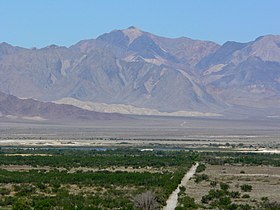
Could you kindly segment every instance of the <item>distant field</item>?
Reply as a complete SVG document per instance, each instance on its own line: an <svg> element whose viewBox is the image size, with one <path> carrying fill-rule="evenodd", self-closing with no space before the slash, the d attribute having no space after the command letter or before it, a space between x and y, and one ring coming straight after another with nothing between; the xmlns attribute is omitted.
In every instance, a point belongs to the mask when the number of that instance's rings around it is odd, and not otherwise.
<svg viewBox="0 0 280 210"><path fill-rule="evenodd" d="M269 148L276 148L280 147L280 129L280 120L275 119L249 120L234 120L199 118L189 118L171 117L167 118L161 117L141 117L137 116L137 120L131 123L111 121L80 124L67 124L44 122L22 121L24 122L16 121L0 121L0 146L61 147L122 147L126 146L130 147L145 148L205 148L210 146L210 148L217 147L220 149L227 144L231 146L241 145L247 148L251 146L257 149L262 147Z"/></svg>

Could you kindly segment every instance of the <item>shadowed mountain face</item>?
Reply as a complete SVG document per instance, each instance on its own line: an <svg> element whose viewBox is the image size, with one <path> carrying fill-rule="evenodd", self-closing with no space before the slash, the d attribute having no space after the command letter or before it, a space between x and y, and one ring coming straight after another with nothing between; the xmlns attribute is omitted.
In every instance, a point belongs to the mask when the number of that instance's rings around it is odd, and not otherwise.
<svg viewBox="0 0 280 210"><path fill-rule="evenodd" d="M11 46L5 43L0 44L0 91L24 98L30 97L45 101L52 101L67 97L71 97L79 100L111 104L126 104L165 111L183 111L222 112L232 105L240 105L258 107L278 107L280 95L280 75L279 71L280 59L280 36L264 36L248 43L227 42L223 46L207 41L193 40L185 37L173 39L161 37L142 31L134 27L123 30L116 30L102 35L96 39L81 41L69 48L52 45L41 49L27 49Z"/></svg>
<svg viewBox="0 0 280 210"><path fill-rule="evenodd" d="M11 95L7 95L1 92L0 93L0 111L1 117L9 117L14 118L14 117L26 119L51 120L57 120L61 121L70 120L86 121L99 120L111 120L128 119L128 118L119 114L110 114L102 113L91 111L84 110L71 105L60 105L48 102L46 103L40 102L33 99L20 99L16 97Z"/></svg>

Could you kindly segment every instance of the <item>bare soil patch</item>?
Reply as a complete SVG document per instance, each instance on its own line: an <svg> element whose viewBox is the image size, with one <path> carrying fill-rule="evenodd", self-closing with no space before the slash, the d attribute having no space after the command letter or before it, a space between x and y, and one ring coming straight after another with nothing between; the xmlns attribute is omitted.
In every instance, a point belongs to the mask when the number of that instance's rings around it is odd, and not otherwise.
<svg viewBox="0 0 280 210"><path fill-rule="evenodd" d="M239 191L242 197L234 199L234 202L254 205L255 201L261 201L261 198L267 197L272 201L279 201L280 197L280 168L268 166L256 166L226 165L222 166L218 165L207 165L206 171L202 172L209 176L209 181L203 181L199 183L195 183L194 179L190 180L187 186L187 194L191 197L195 198L197 203L201 203L202 196L206 195L210 189L213 189L210 184L210 181L217 181L218 185L214 188L219 189L219 184L221 181L230 185L230 191ZM243 192L239 187L244 184L251 185L253 190L250 192ZM244 199L242 195L249 194L250 198Z"/></svg>

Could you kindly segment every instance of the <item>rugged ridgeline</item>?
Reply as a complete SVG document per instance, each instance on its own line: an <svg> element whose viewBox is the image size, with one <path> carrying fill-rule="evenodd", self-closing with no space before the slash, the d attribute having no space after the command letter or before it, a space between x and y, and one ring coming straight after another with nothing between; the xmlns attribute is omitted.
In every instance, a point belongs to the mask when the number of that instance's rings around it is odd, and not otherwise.
<svg viewBox="0 0 280 210"><path fill-rule="evenodd" d="M270 115L277 114L280 103L280 36L268 35L247 43L228 42L221 46L213 42L194 40L185 37L174 39L160 37L140 30L134 27L123 30L116 30L102 35L96 39L82 41L68 48L53 45L40 49L28 49L17 47L4 43L0 44L0 91L24 98L30 97L44 101L56 101L67 97L89 102L124 105L128 105L165 112L191 111L218 113L235 112L246 113L252 107L259 110L269 109Z"/></svg>
<svg viewBox="0 0 280 210"><path fill-rule="evenodd" d="M5 94L0 91L0 117L10 119L15 119L36 120L40 121L44 120L48 120L63 121L68 120L83 121L106 120L128 120L129 118L119 114L100 113L98 112L89 111L70 105L60 105L49 102L45 103L37 101L33 99L20 99L14 96Z"/></svg>
<svg viewBox="0 0 280 210"><path fill-rule="evenodd" d="M227 42L214 53L202 59L196 66L196 68L200 75L204 84L212 94L219 95L223 100L233 104L245 105L249 107L257 107L261 108L280 107L280 36L267 35L256 39L257 40L247 43Z"/></svg>

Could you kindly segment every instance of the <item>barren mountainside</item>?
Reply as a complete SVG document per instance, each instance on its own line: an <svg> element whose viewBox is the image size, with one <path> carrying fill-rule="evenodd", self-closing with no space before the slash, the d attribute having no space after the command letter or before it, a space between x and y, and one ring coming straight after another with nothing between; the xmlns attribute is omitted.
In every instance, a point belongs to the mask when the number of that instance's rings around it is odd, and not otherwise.
<svg viewBox="0 0 280 210"><path fill-rule="evenodd" d="M52 45L41 49L28 49L12 46L6 43L0 43L0 91L23 98L33 98L42 101L55 101L68 97L83 101L89 101L95 103L130 105L138 107L158 110L163 112L190 111L221 113L236 106L263 108L279 108L280 104L280 36L269 35L258 38L254 41L247 43L227 42L222 46L209 41L192 40L184 37L172 39L157 36L133 27L122 30L116 30L102 35L95 39L81 41L69 48Z"/></svg>
<svg viewBox="0 0 280 210"><path fill-rule="evenodd" d="M269 108L270 107L280 107L280 36L267 35L256 39L257 40L247 43L227 42L215 52L201 60L199 64L197 64L197 71L210 93L221 96L220 97L225 101L232 104L247 105L246 106Z"/></svg>

